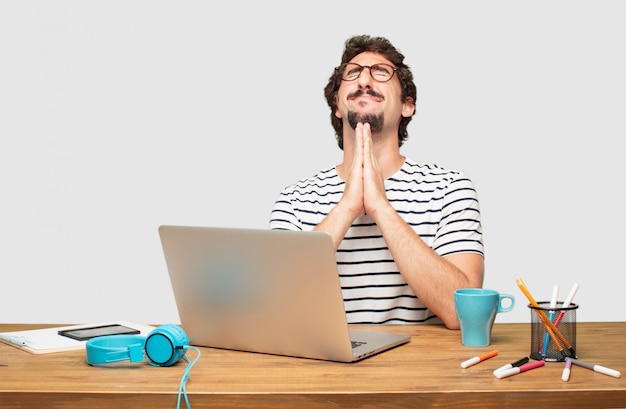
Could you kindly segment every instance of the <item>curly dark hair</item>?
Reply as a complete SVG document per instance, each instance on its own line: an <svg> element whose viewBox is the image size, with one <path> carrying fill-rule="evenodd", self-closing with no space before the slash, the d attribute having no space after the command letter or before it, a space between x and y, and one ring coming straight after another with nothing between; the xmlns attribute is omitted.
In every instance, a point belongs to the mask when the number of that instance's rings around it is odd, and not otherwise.
<svg viewBox="0 0 626 409"><path fill-rule="evenodd" d="M409 97L415 102L417 92L410 69L404 62L404 56L393 46L389 40L383 37L372 37L368 35L360 35L349 38L345 43L345 48L342 57L340 66L334 69L324 90L325 97L330 108L330 117L332 126L335 130L338 147L343 150L343 126L342 119L335 117L337 106L335 99L342 81L340 67L349 62L358 55L364 52L372 52L380 54L393 63L394 66L398 68L397 74L401 84L402 90L402 101L406 102ZM401 146L408 137L407 127L413 116L401 117L398 133L399 146Z"/></svg>

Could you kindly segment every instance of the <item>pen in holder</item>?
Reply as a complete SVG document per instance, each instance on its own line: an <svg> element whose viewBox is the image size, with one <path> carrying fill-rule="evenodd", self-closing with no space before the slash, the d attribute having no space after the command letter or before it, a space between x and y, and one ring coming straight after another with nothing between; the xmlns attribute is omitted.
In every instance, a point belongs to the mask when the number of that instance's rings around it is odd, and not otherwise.
<svg viewBox="0 0 626 409"><path fill-rule="evenodd" d="M574 358L570 352L576 350L576 312L578 305L573 303L566 307L563 307L564 302L557 302L556 307L550 309L550 302L543 301L538 302L536 306L528 305L531 313L531 348L530 357L535 360L558 361L564 361L568 356ZM552 326L547 326L541 317L553 317ZM546 345L544 342L546 337L550 339ZM552 330L557 329L557 334Z"/></svg>

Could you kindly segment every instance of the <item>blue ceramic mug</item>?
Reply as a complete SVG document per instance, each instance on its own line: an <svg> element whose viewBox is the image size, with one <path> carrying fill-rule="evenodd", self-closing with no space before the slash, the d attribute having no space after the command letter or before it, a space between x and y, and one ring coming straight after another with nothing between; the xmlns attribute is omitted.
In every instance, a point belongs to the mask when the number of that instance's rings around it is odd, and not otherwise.
<svg viewBox="0 0 626 409"><path fill-rule="evenodd" d="M498 313L511 311L513 309L515 302L514 296L509 294L501 294L497 291L489 289L477 288L465 288L454 291L454 297L456 313L459 320L462 340L462 344L466 346L488 346L491 341L491 334L496 315Z"/></svg>

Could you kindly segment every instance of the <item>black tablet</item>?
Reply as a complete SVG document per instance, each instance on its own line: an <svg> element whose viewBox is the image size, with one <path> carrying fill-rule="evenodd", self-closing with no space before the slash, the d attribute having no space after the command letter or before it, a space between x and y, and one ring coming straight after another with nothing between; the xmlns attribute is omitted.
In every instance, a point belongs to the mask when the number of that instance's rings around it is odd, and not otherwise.
<svg viewBox="0 0 626 409"><path fill-rule="evenodd" d="M105 325L72 329L60 330L57 334L77 340L82 341L101 336L125 334L140 334L139 330L118 324L108 324L110 325Z"/></svg>

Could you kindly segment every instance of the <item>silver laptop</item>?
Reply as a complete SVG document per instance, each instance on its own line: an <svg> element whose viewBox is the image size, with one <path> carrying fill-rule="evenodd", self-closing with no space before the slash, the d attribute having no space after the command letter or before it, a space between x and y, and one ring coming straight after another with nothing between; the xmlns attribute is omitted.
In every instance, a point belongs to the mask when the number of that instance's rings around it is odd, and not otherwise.
<svg viewBox="0 0 626 409"><path fill-rule="evenodd" d="M334 248L330 236L324 233L249 229L179 226L160 226L159 233L182 327L186 331L192 345L342 362L353 362L410 341L410 335L379 332L350 330L347 322L336 264Z"/></svg>

